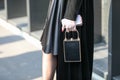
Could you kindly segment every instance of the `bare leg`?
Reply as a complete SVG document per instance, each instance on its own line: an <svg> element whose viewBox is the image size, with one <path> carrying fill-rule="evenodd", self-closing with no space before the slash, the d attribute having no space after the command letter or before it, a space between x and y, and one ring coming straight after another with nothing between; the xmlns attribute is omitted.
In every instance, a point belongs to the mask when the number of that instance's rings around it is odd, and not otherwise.
<svg viewBox="0 0 120 80"><path fill-rule="evenodd" d="M57 61L56 56L55 56L51 54L45 54L43 51L42 62L42 74L43 80L53 80L55 71L57 65Z"/></svg>

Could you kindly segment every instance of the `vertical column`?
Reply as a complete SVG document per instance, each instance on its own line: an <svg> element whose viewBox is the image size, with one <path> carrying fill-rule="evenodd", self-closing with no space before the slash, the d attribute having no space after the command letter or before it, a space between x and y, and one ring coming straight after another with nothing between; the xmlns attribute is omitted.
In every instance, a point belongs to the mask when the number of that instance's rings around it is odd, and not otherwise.
<svg viewBox="0 0 120 80"><path fill-rule="evenodd" d="M119 79L115 79L117 76L120 76L120 63L119 59L120 61L120 35L119 37L120 31L120 15L119 17L120 13L120 9L119 11L120 6L119 2L120 4L120 0L115 0L113 1L112 1L114 9L112 10L113 14L112 21L113 19L112 24L112 29L111 27L112 31L112 35L111 33L112 37L111 42L112 46L111 51L112 55L112 59L111 64L112 62L111 66L112 66L111 70L112 74L111 73L112 80L114 78L114 80L120 80L120 77L119 78Z"/></svg>
<svg viewBox="0 0 120 80"><path fill-rule="evenodd" d="M31 33L31 35L33 35L35 37L40 38L40 35L44 25L47 13L48 6L49 0L41 0L43 1L39 0L27 0L27 10L28 8L27 13L29 20L28 25L30 26L29 29Z"/></svg>
<svg viewBox="0 0 120 80"><path fill-rule="evenodd" d="M26 12L26 0L8 0L6 1L7 7L7 12L8 18L7 16L8 19L13 18L25 16L27 15Z"/></svg>
<svg viewBox="0 0 120 80"><path fill-rule="evenodd" d="M112 75L111 77L111 75L112 71L111 73L112 69L111 71L112 67L111 69L112 65L112 5L111 0L110 1L110 7L109 12L109 16L108 29L109 29L108 34L108 80L111 80Z"/></svg>
<svg viewBox="0 0 120 80"><path fill-rule="evenodd" d="M101 0L94 0L94 42L96 43L100 43L102 40L101 34L102 36L101 29L102 29L101 26L102 28L101 21Z"/></svg>
<svg viewBox="0 0 120 80"><path fill-rule="evenodd" d="M48 5L47 7L48 3L49 0L42 0L44 1L36 0L28 0L30 1L29 6L30 4L29 8L30 6L30 17L29 15L30 19L31 27L31 31L34 31L42 29L44 24L47 12L47 9Z"/></svg>
<svg viewBox="0 0 120 80"><path fill-rule="evenodd" d="M6 19L5 8L5 1L4 0L0 0L0 18Z"/></svg>
<svg viewBox="0 0 120 80"><path fill-rule="evenodd" d="M108 26L109 14L110 4L110 0L103 0L102 3L102 32L103 42L107 43L108 45Z"/></svg>
<svg viewBox="0 0 120 80"><path fill-rule="evenodd" d="M4 0L0 0L0 10L4 9Z"/></svg>
<svg viewBox="0 0 120 80"><path fill-rule="evenodd" d="M6 13L7 19L6 17L7 21L11 23L17 27L22 30L24 30L28 32L29 30L28 29L28 25L27 12L26 4L26 0L5 0L5 2Z"/></svg>

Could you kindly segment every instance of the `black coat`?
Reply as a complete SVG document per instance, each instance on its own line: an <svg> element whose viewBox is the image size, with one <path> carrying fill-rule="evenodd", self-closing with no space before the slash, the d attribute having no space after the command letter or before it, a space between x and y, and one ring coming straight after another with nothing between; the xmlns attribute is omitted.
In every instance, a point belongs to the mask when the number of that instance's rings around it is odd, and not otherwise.
<svg viewBox="0 0 120 80"><path fill-rule="evenodd" d="M80 7L81 0L50 0L50 4L48 14L46 21L46 23L44 27L43 34L41 38L41 42L43 47L43 49L45 52L46 53L51 53L54 55L58 55L58 59L57 76L57 80L91 80L92 69L93 61L93 45L94 43L93 38L94 28L93 30L94 25L93 8L93 0L83 0L81 8ZM61 32L61 19L63 18L72 19L70 20L75 20L77 14L81 13L83 20L83 26L77 26L77 28L80 34L82 50L82 62L80 63L64 63L63 48L63 46L64 32Z"/></svg>

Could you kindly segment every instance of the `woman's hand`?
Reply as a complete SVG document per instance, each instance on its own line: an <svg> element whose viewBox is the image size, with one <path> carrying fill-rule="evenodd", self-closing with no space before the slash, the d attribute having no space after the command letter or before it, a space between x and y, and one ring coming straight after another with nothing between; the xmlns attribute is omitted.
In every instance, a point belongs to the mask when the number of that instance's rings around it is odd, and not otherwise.
<svg viewBox="0 0 120 80"><path fill-rule="evenodd" d="M63 19L61 20L62 24L62 32L63 32L65 28L66 30L66 32L73 31L77 30L76 29L76 25L75 21L67 19Z"/></svg>

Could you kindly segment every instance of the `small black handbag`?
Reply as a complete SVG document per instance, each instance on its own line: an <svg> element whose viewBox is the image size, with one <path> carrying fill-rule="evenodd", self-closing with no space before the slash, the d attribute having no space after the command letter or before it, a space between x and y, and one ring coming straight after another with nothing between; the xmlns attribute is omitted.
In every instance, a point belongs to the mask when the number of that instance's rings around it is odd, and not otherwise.
<svg viewBox="0 0 120 80"><path fill-rule="evenodd" d="M77 37L75 40L73 37L69 39L66 38L66 31L65 33L65 37L63 42L64 56L64 62L81 62L81 45L79 36L79 32L77 30Z"/></svg>

